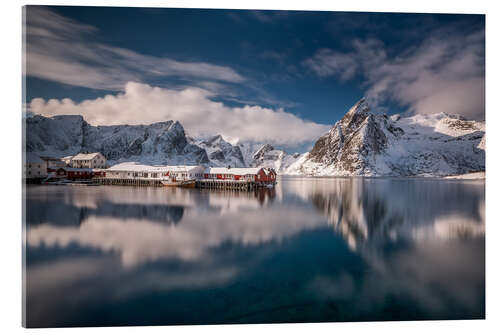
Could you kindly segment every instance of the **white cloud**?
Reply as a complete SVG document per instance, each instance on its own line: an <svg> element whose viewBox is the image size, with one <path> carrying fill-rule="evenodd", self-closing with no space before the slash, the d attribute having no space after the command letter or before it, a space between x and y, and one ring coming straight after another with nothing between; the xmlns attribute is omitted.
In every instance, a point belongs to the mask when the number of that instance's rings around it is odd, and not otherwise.
<svg viewBox="0 0 500 333"><path fill-rule="evenodd" d="M95 125L124 124L145 124L173 119L180 121L185 128L189 135L196 136L212 135L217 133L246 140L261 142L263 141L290 146L314 140L328 130L330 126L307 121L281 109L275 110L258 106L229 107L220 102L216 102L210 99L213 95L207 90L196 88L188 88L180 91L176 90L156 87L140 83L130 82L125 85L125 92L76 103L70 99L57 100L53 99L46 101L40 98L33 99L28 106L33 113L49 116L68 114L76 114L83 115L88 122Z"/></svg>
<svg viewBox="0 0 500 333"><path fill-rule="evenodd" d="M245 80L241 75L231 68L203 62L184 62L165 57L158 57L139 54L131 50L109 46L98 42L93 42L90 37L97 29L62 16L46 8L40 7L28 7L26 19L26 75L54 81L66 84L96 89L115 90L122 90L125 83L129 81L144 81L149 78L174 77L180 77L185 80L206 80L239 83Z"/></svg>
<svg viewBox="0 0 500 333"><path fill-rule="evenodd" d="M356 73L358 69L358 65L354 58L350 55L332 51L329 49L319 49L313 57L306 59L303 63L319 76L322 77L337 75L343 80L351 79Z"/></svg>
<svg viewBox="0 0 500 333"><path fill-rule="evenodd" d="M353 52L341 53L326 49L318 50L314 56L303 62L319 76L337 76L343 79L351 79L358 70L364 77L367 89L366 96L372 104L379 106L390 99L408 107L410 111L418 113L431 113L444 112L463 115L470 118L484 119L485 96L484 45L484 30L466 34L460 34L449 29L436 31L419 45L403 51L395 56L391 56L382 42L377 40L355 40L352 44Z"/></svg>

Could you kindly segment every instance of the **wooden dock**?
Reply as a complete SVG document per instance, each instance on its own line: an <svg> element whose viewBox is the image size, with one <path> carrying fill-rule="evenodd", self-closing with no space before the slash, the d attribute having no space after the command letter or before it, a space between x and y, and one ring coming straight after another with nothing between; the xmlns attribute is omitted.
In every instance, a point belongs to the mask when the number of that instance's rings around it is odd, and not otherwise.
<svg viewBox="0 0 500 333"><path fill-rule="evenodd" d="M200 179L196 181L196 188L208 189L231 190L246 191L250 191L261 187L257 182L249 181L222 180L212 179Z"/></svg>
<svg viewBox="0 0 500 333"><path fill-rule="evenodd" d="M195 185L196 188L205 189L212 189L234 191L251 191L268 186L264 183L252 181L207 179L197 179ZM159 179L129 179L113 178L99 177L92 179L97 183L103 185L139 186L159 187L164 186Z"/></svg>
<svg viewBox="0 0 500 333"><path fill-rule="evenodd" d="M148 179L131 179L109 178L101 177L99 178L93 178L93 180L99 184L104 185L110 185L133 186L141 186L157 187L164 186L161 182L160 180Z"/></svg>

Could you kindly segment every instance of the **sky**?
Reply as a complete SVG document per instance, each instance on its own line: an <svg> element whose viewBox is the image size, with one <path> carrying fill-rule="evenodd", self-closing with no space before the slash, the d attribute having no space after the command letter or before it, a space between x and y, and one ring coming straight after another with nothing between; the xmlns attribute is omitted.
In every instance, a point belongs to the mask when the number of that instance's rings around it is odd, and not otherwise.
<svg viewBox="0 0 500 333"><path fill-rule="evenodd" d="M421 114L443 112L461 115L470 119L484 120L485 90L485 15L286 11L81 7L27 6L25 20L25 108L29 113L50 116L62 114L81 114L92 125L131 124L145 124L173 119L181 122L189 136L199 137L220 134L245 141L268 142L280 147L305 150L347 112L351 106L364 96L374 112Z"/></svg>

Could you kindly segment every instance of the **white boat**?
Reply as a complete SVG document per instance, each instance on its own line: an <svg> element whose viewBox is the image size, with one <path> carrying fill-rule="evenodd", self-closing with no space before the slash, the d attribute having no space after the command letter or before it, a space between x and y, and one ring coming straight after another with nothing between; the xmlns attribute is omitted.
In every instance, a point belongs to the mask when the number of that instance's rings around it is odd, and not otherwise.
<svg viewBox="0 0 500 333"><path fill-rule="evenodd" d="M183 180L170 179L166 180L161 180L161 183L165 186L171 187L175 187L194 188L196 183L197 182L193 179L194 180Z"/></svg>

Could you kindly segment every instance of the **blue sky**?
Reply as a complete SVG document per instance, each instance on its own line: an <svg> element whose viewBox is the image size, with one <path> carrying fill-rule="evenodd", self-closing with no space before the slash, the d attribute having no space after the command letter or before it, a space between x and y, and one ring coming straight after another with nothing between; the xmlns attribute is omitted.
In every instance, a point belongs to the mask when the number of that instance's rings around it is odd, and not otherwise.
<svg viewBox="0 0 500 333"><path fill-rule="evenodd" d="M220 133L227 136L256 141L260 137L281 146L305 147L321 135L364 95L374 110L391 113L427 113L444 112L461 114L469 118L484 119L484 15L456 15L273 11L81 7L27 7L26 100L29 110L46 115L81 113L92 124L131 123L146 123L174 118L179 119L188 133L197 136Z"/></svg>

